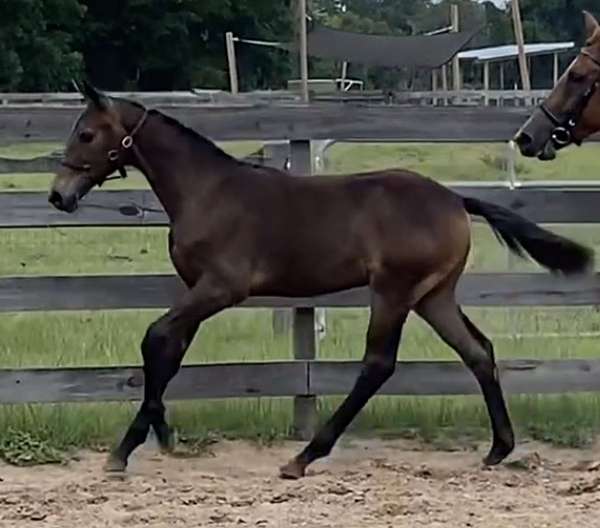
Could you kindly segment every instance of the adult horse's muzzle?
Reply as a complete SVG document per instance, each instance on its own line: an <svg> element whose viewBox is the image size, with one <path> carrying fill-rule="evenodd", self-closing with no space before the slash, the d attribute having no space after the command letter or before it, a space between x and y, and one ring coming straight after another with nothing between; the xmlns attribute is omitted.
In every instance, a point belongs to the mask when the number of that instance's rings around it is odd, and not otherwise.
<svg viewBox="0 0 600 528"><path fill-rule="evenodd" d="M532 158L536 157L543 161L551 160L555 159L557 151L569 145L572 141L572 136L570 131L553 123L541 108L537 108L526 122L517 133L513 139L523 156Z"/></svg>

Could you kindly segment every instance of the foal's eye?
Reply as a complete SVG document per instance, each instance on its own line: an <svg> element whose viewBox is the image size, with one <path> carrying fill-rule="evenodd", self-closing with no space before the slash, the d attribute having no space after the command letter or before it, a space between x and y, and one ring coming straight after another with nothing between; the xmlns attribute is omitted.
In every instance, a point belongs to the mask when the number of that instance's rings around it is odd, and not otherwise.
<svg viewBox="0 0 600 528"><path fill-rule="evenodd" d="M89 143L93 140L94 136L93 132L89 130L85 130L79 133L79 140L83 143Z"/></svg>

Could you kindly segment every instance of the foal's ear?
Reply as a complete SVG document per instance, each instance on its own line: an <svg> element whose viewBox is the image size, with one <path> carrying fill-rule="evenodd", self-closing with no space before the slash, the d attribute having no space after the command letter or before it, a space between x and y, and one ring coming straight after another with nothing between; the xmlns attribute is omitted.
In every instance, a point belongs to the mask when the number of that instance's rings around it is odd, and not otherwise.
<svg viewBox="0 0 600 528"><path fill-rule="evenodd" d="M110 105L110 99L104 94L95 88L92 84L85 80L80 84L74 80L73 82L78 91L84 96L87 101L95 106L100 110L107 110Z"/></svg>
<svg viewBox="0 0 600 528"><path fill-rule="evenodd" d="M594 16L589 12L584 10L583 13L585 21L586 37L588 40L592 38L597 30L600 26L600 25Z"/></svg>

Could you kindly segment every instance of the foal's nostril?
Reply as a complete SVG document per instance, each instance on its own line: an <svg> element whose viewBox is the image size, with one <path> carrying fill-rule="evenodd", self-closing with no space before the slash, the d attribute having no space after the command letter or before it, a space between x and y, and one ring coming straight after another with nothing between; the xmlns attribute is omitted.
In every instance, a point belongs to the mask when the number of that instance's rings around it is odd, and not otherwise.
<svg viewBox="0 0 600 528"><path fill-rule="evenodd" d="M55 207L58 209L62 209L63 207L63 200L62 196L59 192L55 191L51 191L49 195L48 201Z"/></svg>

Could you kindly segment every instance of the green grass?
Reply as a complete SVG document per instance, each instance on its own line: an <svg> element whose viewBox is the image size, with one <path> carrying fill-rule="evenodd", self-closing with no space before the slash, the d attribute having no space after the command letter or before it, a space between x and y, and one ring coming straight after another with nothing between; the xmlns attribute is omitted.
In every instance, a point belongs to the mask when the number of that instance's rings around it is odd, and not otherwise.
<svg viewBox="0 0 600 528"><path fill-rule="evenodd" d="M149 323L161 314L161 310L53 313L17 313L0 315L0 368L88 366L140 364L139 343ZM49 228L1 230L0 276L28 275L173 272L166 252L166 229ZM57 452L76 447L104 447L120 437L136 409L132 404L1 405L0 409L0 455L18 464L60 458ZM355 434L417 436L444 448L464 446L489 436L486 412L481 397L447 397L439 398L376 397L351 428ZM407 145L339 144L331 148L327 172L343 172L403 166L443 180L493 180L505 178L499 160L505 147L497 145ZM184 438L203 438L214 434L268 441L285 436L290 430L292 407L289 399L236 400L187 402L169 405L170 418ZM236 310L224 312L207 322L186 356L185 363L290 359L290 341L272 336L270 310ZM554 397L512 397L509 404L519 435L571 446L586 445L600 428L600 395L565 395ZM600 331L600 315L595 308L559 308L542 310L468 309L468 313L485 332L492 334ZM552 338L518 339L503 337L494 339L498 358L594 358L598 356L596 338ZM328 311L327 337L320 343L320 357L330 359L361 358L368 315L367 309L337 309ZM518 159L519 178L535 180L548 179L560 180L593 178L598 146L565 152L554 165ZM411 316L404 336L400 356L404 360L455 359L453 353L422 323ZM476 225L470 267L479 271L507 271L507 255L486 226ZM0 175L0 189L47 189L50 175ZM589 226L556 226L552 228L600 249L600 230ZM58 149L57 144L0 148L0 155L29 157ZM111 182L111 188L144 188L147 183L136 174L124 182ZM320 399L320 418L328 417L341 398ZM256 150L256 143L226 145L233 154L241 156ZM515 270L538 270L534 265L518 262Z"/></svg>
<svg viewBox="0 0 600 528"><path fill-rule="evenodd" d="M363 171L396 167L410 169L440 181L490 181L507 179L506 162L508 148L507 144L411 144L337 143L330 148L327 154L327 172L338 173ZM600 152L600 146L596 144L588 144L578 149L574 148L561 152L556 160L551 163L546 163L518 156L516 163L517 176L521 181L544 180L554 181L575 180L598 180L597 163Z"/></svg>

